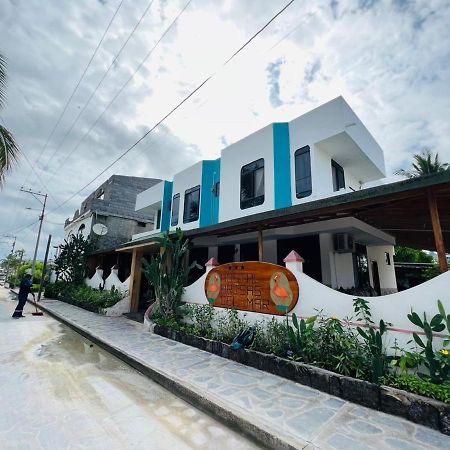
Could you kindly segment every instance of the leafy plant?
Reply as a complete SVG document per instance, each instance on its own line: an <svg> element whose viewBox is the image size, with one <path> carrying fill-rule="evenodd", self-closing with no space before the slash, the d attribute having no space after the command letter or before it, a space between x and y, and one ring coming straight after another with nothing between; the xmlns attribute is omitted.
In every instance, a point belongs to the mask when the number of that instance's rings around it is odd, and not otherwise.
<svg viewBox="0 0 450 450"><path fill-rule="evenodd" d="M113 288L111 291L100 291L84 285L75 285L64 282L56 282L58 283L48 284L45 289L45 297L57 299L70 304L81 307L90 311L97 312L101 310L112 306L122 299L122 294L117 290Z"/></svg>
<svg viewBox="0 0 450 450"><path fill-rule="evenodd" d="M299 322L295 313L293 313L292 317L292 321L294 329L289 326L288 329L289 343L292 351L296 354L302 357L304 360L308 360L307 351L308 346L314 333L314 325L318 316L309 317L306 321L302 318Z"/></svg>
<svg viewBox="0 0 450 450"><path fill-rule="evenodd" d="M393 325L385 322L381 319L379 323L378 330L375 329L371 316L370 306L368 301L361 298L356 298L353 302L354 310L358 318L363 320L367 328L367 331L362 329L361 327L357 327L357 331L364 341L371 356L371 380L376 383L378 383L380 378L386 373L388 366L389 359L384 349L382 337L386 331L388 325Z"/></svg>
<svg viewBox="0 0 450 450"><path fill-rule="evenodd" d="M152 257L150 262L142 258L143 270L144 275L154 289L156 300L153 309L153 314L160 315L168 317L173 316L175 317L180 315L179 309L182 303L181 299L187 280L190 271L195 267L200 267L194 262L186 268L184 262L189 245L189 241L184 238L182 230L177 227L175 239L171 239L170 235L167 232L163 237L154 239L160 246L160 250L158 254Z"/></svg>
<svg viewBox="0 0 450 450"><path fill-rule="evenodd" d="M429 373L428 375L432 383L441 384L449 380L450 368L449 350L443 349L436 351L433 346L433 332L437 333L442 331L447 327L447 335L450 336L450 315L446 315L442 302L438 300L438 312L429 323L424 312L423 317L423 321L416 312L412 311L408 315L408 319L415 325L424 330L426 341L425 343L417 333L413 333L413 338L417 345L422 349L420 353L424 356L424 364L427 368ZM444 339L444 348L450 343L450 339Z"/></svg>
<svg viewBox="0 0 450 450"><path fill-rule="evenodd" d="M255 323L256 329L256 334L252 349L265 353L274 354L278 356L285 356L289 345L286 326L284 322L281 322L274 317L273 317L268 321L260 321Z"/></svg>
<svg viewBox="0 0 450 450"><path fill-rule="evenodd" d="M214 338L223 342L230 344L233 340L238 334L249 326L249 323L245 319L241 319L236 309L228 309L225 314L220 314L217 319L217 323L214 335Z"/></svg>
<svg viewBox="0 0 450 450"><path fill-rule="evenodd" d="M416 376L405 373L399 376L391 375L380 378L381 385L382 384L404 390L448 403L450 403L450 384L436 384L428 380L422 379Z"/></svg>
<svg viewBox="0 0 450 450"><path fill-rule="evenodd" d="M81 285L86 277L87 273L87 265L86 267L88 253L93 250L93 244L89 241L89 237L85 238L82 233L76 235L72 235L64 241L64 244L60 245L60 252L54 263L55 270L58 278L72 284Z"/></svg>
<svg viewBox="0 0 450 450"><path fill-rule="evenodd" d="M411 369L415 369L424 363L424 357L420 354L415 351L409 351L398 347L396 343L393 348L395 350L395 354L390 363L391 367L399 367L400 375L409 374ZM396 355L398 350L400 352L400 356Z"/></svg>

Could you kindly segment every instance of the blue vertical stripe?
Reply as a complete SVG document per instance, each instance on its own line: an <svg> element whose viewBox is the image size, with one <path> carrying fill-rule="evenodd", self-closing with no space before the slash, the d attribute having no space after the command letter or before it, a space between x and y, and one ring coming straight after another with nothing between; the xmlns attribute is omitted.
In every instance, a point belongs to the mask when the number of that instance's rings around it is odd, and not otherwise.
<svg viewBox="0 0 450 450"><path fill-rule="evenodd" d="M289 123L273 123L273 130L274 174L274 187L275 209L284 208L292 206L291 187L291 176L290 153Z"/></svg>
<svg viewBox="0 0 450 450"><path fill-rule="evenodd" d="M212 161L203 161L202 166L202 181L201 188L200 211L200 227L204 227L218 223L219 215L219 198L221 197L216 196L216 183L220 182L220 158Z"/></svg>
<svg viewBox="0 0 450 450"><path fill-rule="evenodd" d="M168 231L170 227L171 209L171 202L173 187L173 182L164 181L164 187L162 203L161 214L161 231L163 232Z"/></svg>

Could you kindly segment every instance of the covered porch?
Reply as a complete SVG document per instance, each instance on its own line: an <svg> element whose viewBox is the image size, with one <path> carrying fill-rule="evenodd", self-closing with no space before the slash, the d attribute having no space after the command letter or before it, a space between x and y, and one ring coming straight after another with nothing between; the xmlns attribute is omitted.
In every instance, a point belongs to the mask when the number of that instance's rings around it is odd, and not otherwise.
<svg viewBox="0 0 450 450"><path fill-rule="evenodd" d="M337 262L327 257L327 252L334 247L333 236L337 234L352 235L356 243L365 245L368 263L392 256L389 250L395 244L421 249L437 250L441 273L448 270L446 253L450 251L450 173L443 173L382 185L307 203L231 220L215 225L185 232L186 236L194 242L189 259L196 259L201 265L213 256L221 263L244 260L256 260L277 263L294 249L306 259L305 273L309 273L308 260L311 268L310 276L327 285L340 287L339 269L354 264L354 258L347 256L355 252L338 253ZM116 251L132 252L132 274L130 288L132 307L136 308L141 277L140 260L144 254L155 252L157 247L150 237L136 242L131 241ZM373 270L369 270L369 279L372 286L376 284ZM291 243L297 238L298 248L288 248Z"/></svg>

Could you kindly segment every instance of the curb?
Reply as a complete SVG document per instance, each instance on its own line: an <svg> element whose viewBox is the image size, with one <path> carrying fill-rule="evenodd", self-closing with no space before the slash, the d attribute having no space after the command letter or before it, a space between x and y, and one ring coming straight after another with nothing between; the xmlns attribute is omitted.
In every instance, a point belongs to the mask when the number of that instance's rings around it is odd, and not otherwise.
<svg viewBox="0 0 450 450"><path fill-rule="evenodd" d="M177 396L231 428L241 432L264 448L283 450L297 450L305 448L310 443L306 441L299 442L292 439L288 440L284 437L275 434L250 421L248 418L217 403L209 399L187 386L154 369L138 359L112 346L105 341L85 330L77 324L70 321L39 303L27 299L27 302L47 313L48 315L74 330L86 338L143 374Z"/></svg>

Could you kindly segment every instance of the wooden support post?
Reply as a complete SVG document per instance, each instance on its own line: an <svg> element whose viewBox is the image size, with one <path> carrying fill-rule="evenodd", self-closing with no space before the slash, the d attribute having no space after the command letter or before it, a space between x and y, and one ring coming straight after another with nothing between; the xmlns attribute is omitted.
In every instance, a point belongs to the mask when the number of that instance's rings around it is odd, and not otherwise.
<svg viewBox="0 0 450 450"><path fill-rule="evenodd" d="M434 192L430 189L427 193L428 197L428 201L434 235L435 242L436 248L438 255L439 265L441 273L448 271L448 266L446 256L445 246L442 232L437 204L436 196Z"/></svg>
<svg viewBox="0 0 450 450"><path fill-rule="evenodd" d="M263 234L262 229L258 229L258 251L259 261L262 262L263 260Z"/></svg>
<svg viewBox="0 0 450 450"><path fill-rule="evenodd" d="M141 281L141 276L142 272L141 267L141 259L143 255L143 251L139 249L133 249L131 269L129 289L130 301L130 312L137 312L139 305L139 297Z"/></svg>

